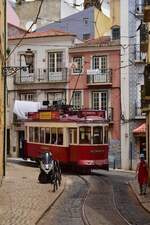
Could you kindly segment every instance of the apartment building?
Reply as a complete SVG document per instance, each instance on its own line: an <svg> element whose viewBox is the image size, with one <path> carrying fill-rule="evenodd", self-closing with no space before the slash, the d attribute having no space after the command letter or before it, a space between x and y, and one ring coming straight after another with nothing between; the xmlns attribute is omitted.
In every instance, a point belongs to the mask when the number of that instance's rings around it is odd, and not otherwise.
<svg viewBox="0 0 150 225"><path fill-rule="evenodd" d="M75 35L70 33L60 31L50 30L46 32L35 32L27 34L20 44L15 50L11 56L10 65L17 66L26 66L25 57L27 51L31 52L33 60L33 63L25 70L18 70L14 75L7 78L8 90L8 113L7 121L8 135L7 140L10 145L10 149L8 149L8 154L12 156L22 156L22 145L21 140L24 139L24 130L23 121L14 114L13 113L14 101L17 100L31 101L38 102L49 101L50 105L54 101L61 100L66 104L66 93L68 77L68 69L69 65L68 52L68 48L74 44L75 39ZM12 50L16 45L22 36L20 34L19 36L11 37L9 39L9 48Z"/></svg>
<svg viewBox="0 0 150 225"><path fill-rule="evenodd" d="M121 107L120 100L120 49L120 45L119 41L113 41L108 37L102 37L102 38L90 40L80 44L77 44L73 47L69 49L69 54L70 62L72 65L72 69L70 69L68 87L68 102L76 109L84 108L88 109L97 110L105 110L105 118L108 122L109 126L109 153L110 159L114 158L114 162L116 167L120 168L121 164L121 155L120 124Z"/></svg>

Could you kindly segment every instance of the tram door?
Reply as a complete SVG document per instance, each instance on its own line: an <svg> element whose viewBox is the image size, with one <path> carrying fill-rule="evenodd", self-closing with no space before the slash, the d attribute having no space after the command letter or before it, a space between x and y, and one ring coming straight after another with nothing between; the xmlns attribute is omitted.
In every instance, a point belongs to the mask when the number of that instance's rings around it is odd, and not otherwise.
<svg viewBox="0 0 150 225"><path fill-rule="evenodd" d="M24 131L19 131L18 134L18 146L19 152L18 153L18 157L21 157L22 159L23 156L24 151L23 153L24 150L24 138L25 136Z"/></svg>

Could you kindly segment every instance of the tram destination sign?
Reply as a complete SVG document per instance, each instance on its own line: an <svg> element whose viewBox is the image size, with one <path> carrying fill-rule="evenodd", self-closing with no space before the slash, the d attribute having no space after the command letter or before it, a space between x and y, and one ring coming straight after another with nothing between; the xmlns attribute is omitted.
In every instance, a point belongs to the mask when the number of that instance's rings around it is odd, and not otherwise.
<svg viewBox="0 0 150 225"><path fill-rule="evenodd" d="M106 114L105 110L82 110L81 112L80 110L80 115L81 117L92 116L97 116L105 119L106 118Z"/></svg>

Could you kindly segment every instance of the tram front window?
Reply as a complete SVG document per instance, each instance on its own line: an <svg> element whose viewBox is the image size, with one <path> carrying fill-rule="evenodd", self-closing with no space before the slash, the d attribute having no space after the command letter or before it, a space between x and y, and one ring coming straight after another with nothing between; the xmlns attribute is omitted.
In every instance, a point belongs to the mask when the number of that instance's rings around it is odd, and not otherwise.
<svg viewBox="0 0 150 225"><path fill-rule="evenodd" d="M34 140L35 142L39 142L39 129L40 128L36 127L34 129Z"/></svg>
<svg viewBox="0 0 150 225"><path fill-rule="evenodd" d="M46 128L45 131L45 143L48 144L50 143L50 128Z"/></svg>
<svg viewBox="0 0 150 225"><path fill-rule="evenodd" d="M57 144L56 141L57 143L56 136L56 128L52 128L51 131L51 144Z"/></svg>
<svg viewBox="0 0 150 225"><path fill-rule="evenodd" d="M91 127L80 127L79 132L79 143L82 144L91 144Z"/></svg>
<svg viewBox="0 0 150 225"><path fill-rule="evenodd" d="M58 128L58 139L57 144L59 145L63 145L63 129L62 128Z"/></svg>
<svg viewBox="0 0 150 225"><path fill-rule="evenodd" d="M45 142L44 137L45 139L44 133L45 135L45 128L40 128L40 143L44 143Z"/></svg>
<svg viewBox="0 0 150 225"><path fill-rule="evenodd" d="M93 144L103 144L103 127L93 127Z"/></svg>

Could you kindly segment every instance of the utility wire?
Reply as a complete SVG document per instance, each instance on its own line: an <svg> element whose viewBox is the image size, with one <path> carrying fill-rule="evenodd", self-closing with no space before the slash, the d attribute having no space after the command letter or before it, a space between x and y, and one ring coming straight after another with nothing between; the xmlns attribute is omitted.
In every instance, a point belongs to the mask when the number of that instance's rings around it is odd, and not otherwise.
<svg viewBox="0 0 150 225"><path fill-rule="evenodd" d="M15 50L20 44L23 40L27 34L27 32L28 34L30 30L33 26L34 25L36 24L41 10L43 2L45 1L43 0L41 0L41 3L39 7L38 12L35 19L31 25L28 29L24 34L17 44L16 45L9 54L7 58L6 57L6 62L8 59L12 54Z"/></svg>

